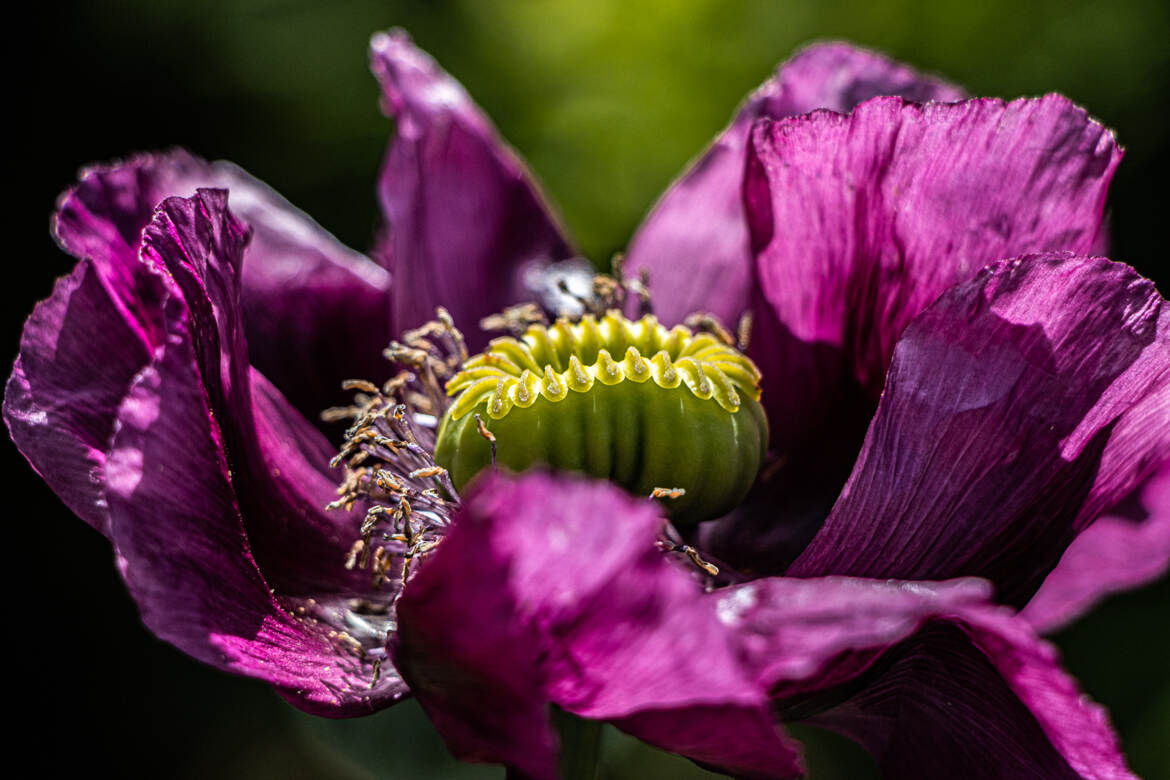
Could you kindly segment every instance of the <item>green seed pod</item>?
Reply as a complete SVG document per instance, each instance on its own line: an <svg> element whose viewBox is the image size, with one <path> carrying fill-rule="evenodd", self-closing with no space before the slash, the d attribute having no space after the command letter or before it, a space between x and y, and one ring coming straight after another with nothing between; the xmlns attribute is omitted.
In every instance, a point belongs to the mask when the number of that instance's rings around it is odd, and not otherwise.
<svg viewBox="0 0 1170 780"><path fill-rule="evenodd" d="M648 496L656 488L682 488L686 492L664 504L675 524L686 525L720 516L739 504L753 482L767 444L767 422L760 404L759 371L747 357L708 333L695 334L681 325L667 331L652 315L632 323L613 310L599 321L587 314L576 324L563 319L550 327L534 325L520 338L496 338L485 352L471 357L447 384L448 395L455 396L439 427L435 456L459 489L493 461L493 444L480 433L477 416L494 436L497 464L518 471L541 464L611 480L635 494Z"/></svg>

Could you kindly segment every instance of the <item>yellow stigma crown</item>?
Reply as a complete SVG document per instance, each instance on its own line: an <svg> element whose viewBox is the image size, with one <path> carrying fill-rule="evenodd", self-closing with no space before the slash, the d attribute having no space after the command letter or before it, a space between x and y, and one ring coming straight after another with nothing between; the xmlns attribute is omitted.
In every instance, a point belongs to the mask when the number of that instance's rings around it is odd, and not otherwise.
<svg viewBox="0 0 1170 780"><path fill-rule="evenodd" d="M698 399L712 400L729 413L738 412L744 398L759 401L761 373L749 358L708 332L696 333L681 325L667 330L650 314L633 323L613 309L599 320L586 314L576 324L560 318L553 326L533 325L519 338L506 337L493 339L486 351L470 358L445 387L449 396L459 395L448 413L451 418L460 419L487 400L486 411L491 419L503 419L513 407L528 408L541 396L552 402L563 400L569 391L585 393L597 382L610 386L626 381L641 383L650 381L667 390L683 385Z"/></svg>

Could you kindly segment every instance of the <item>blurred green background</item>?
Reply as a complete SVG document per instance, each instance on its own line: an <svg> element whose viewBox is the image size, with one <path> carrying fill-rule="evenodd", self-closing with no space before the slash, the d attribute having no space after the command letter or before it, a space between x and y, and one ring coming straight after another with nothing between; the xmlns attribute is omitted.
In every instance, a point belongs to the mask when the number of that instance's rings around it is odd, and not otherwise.
<svg viewBox="0 0 1170 780"><path fill-rule="evenodd" d="M1170 5L1162 0L932 2L834 0L795 2L564 0L537 2L218 0L184 3L136 1L55 4L32 31L37 55L17 68L17 93L28 91L26 107L11 122L27 137L11 187L19 187L18 233L25 244L8 259L16 274L2 316L5 349L14 355L21 320L72 262L52 248L45 227L54 199L84 163L178 143L206 157L232 159L266 181L352 246L366 248L377 225L373 180L392 125L378 113L376 86L366 69L366 41L374 30L401 25L467 87L545 183L585 253L602 261L622 247L658 193L725 123L741 98L798 46L816 39L849 38L961 84L974 94L1008 97L1063 91L1116 130L1128 151L1110 199L1116 256L1170 288L1170 267L1164 256L1170 108ZM361 778L502 777L501 770L454 764L413 703L360 721L324 722L297 714L262 684L221 676L157 642L142 628L117 576L107 543L70 516L8 446L6 478L35 511L20 511L12 547L36 558L37 572L11 585L36 607L22 618L34 627L28 692L19 694L30 736L51 736L70 745L38 756L45 773L109 768L122 777ZM1070 669L1094 697L1109 707L1135 770L1148 779L1170 777L1170 582L1114 599L1056 639ZM705 777L706 772L610 733L606 772L612 778ZM876 777L870 760L851 743L798 730L810 739L811 776L816 779Z"/></svg>

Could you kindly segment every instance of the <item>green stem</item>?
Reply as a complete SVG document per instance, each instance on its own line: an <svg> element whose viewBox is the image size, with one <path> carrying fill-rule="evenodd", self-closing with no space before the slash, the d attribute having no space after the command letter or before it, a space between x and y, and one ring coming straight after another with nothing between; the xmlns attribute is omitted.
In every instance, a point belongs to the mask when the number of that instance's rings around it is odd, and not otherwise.
<svg viewBox="0 0 1170 780"><path fill-rule="evenodd" d="M601 738L603 724L599 721L585 720L553 707L553 722L559 735L561 746L559 757L559 768L563 780L596 780L601 756Z"/></svg>

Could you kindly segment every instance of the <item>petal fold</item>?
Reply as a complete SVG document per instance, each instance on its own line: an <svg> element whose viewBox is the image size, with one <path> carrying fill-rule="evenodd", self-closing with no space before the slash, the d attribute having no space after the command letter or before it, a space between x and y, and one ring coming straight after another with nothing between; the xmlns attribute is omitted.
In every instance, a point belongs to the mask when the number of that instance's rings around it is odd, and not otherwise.
<svg viewBox="0 0 1170 780"><path fill-rule="evenodd" d="M240 299L240 273L249 232L228 210L225 190L199 190L194 198L169 198L161 204L154 220L143 232L142 257L172 279L174 293L183 303L184 329L191 338L210 411L219 423L251 544L266 576L282 593L310 593L347 586L357 589L363 578L342 568L348 550L358 535L356 517L343 513L326 513L323 508L335 495L336 480L328 472L329 447L323 436L300 417L266 381L254 394Z"/></svg>
<svg viewBox="0 0 1170 780"><path fill-rule="evenodd" d="M156 298L140 286L153 284L138 261L138 244L156 206L169 196L190 197L199 187L221 187L232 191L233 210L252 230L249 259L244 271L242 297L252 361L310 418L341 399L340 381L353 376L376 376L386 370L380 352L389 341L389 275L378 264L347 248L275 192L238 167L226 162L209 163L180 149L164 153L139 155L128 160L83 170L79 183L62 195L53 219L53 232L62 248L77 258L89 258L125 308L141 326L157 333Z"/></svg>
<svg viewBox="0 0 1170 780"><path fill-rule="evenodd" d="M844 733L868 748L890 778L948 777L977 779L991 777L1131 779L1104 710L1084 696L1060 668L1053 648L1035 637L1028 625L1005 608L987 605L990 589L984 580L965 579L942 582L916 582L829 577L806 580L773 577L711 593L726 629L742 649L741 655L773 697L777 712L786 720L799 720Z"/></svg>
<svg viewBox="0 0 1170 780"><path fill-rule="evenodd" d="M198 659L222 669L266 680L282 691L295 705L317 714L336 716L365 714L406 696L406 687L387 665L377 685L371 686L373 675L369 660L336 638L336 631L307 615L294 615L276 599L252 556L236 500L223 438L203 388L198 357L177 299L168 304L172 329L154 362L139 374L119 410L107 466L111 534L122 574L142 613L143 621L155 634Z"/></svg>
<svg viewBox="0 0 1170 780"><path fill-rule="evenodd" d="M524 280L536 268L574 256L557 220L523 162L505 143L462 86L413 44L404 30L376 34L371 41L371 68L382 86L384 111L396 120L397 130L383 162L377 193L390 231L382 254L393 275L393 332L399 333L433 319L436 306L447 307L475 350L486 344L486 336L478 330L479 320L512 304L534 299Z"/></svg>
<svg viewBox="0 0 1170 780"><path fill-rule="evenodd" d="M665 559L653 543L662 523L651 503L635 501L609 484L532 473L519 479L490 478L469 495L448 539L409 584L398 606L399 623L394 660L454 754L463 759L506 763L534 778L556 778L556 743L549 724L548 702L580 717L608 720L651 743L745 777L795 777L802 772L795 744L777 729L764 691L742 672L712 609L698 610L699 585Z"/></svg>
<svg viewBox="0 0 1170 780"><path fill-rule="evenodd" d="M54 491L77 515L108 536L108 518L106 512L104 467L116 412L134 377L149 362L157 335L152 326L145 328L130 315L109 288L93 262L83 260L68 277L59 278L50 297L38 305L25 324L18 357L4 394L3 415L14 443ZM156 301L161 295L162 284L143 278L138 284L139 289L150 289Z"/></svg>
<svg viewBox="0 0 1170 780"><path fill-rule="evenodd" d="M1105 711L1082 694L1072 679L1060 669L1054 648L1032 636L1025 622L1002 609L965 608L956 615L931 620L921 631L884 654L860 679L862 684L840 704L809 719L813 723L848 735L870 750L890 780L936 777L976 780L990 777L1083 778L1087 780L1137 780L1126 766Z"/></svg>
<svg viewBox="0 0 1170 780"><path fill-rule="evenodd" d="M1105 509L1133 491L1170 449L1170 427L1163 424L1170 391L1170 319L1154 286L1127 266L1100 259L1058 254L1022 258L985 269L978 277L949 290L915 319L896 348L882 399L853 472L824 526L789 570L795 576L837 575L937 579L968 575L983 576L995 582L998 601L1023 606L1074 538ZM1163 420L1152 425L1144 410L1159 409Z"/></svg>
<svg viewBox="0 0 1170 780"><path fill-rule="evenodd" d="M554 777L556 743L549 726L548 703L582 718L609 721L638 738L734 775L761 779L803 775L797 747L783 732L779 719L812 720L845 731L870 747L884 725L864 711L850 732L844 713L863 711L872 697L884 702L885 672L909 646L929 648L935 627L965 633L959 652L977 658L992 671L984 683L1003 688L1006 714L984 708L963 713L972 720L956 732L969 750L991 749L1006 765L1044 770L1039 776L1128 777L1101 709L1084 700L1054 664L1051 648L1037 643L1026 624L987 602L991 589L986 581L910 582L847 578L763 579L706 593L694 571L656 545L663 522L652 506L624 495L609 485L565 476L531 475L485 478L470 492L450 534L408 586L399 604L400 627L393 650L396 663L454 753L464 759L503 762L530 778ZM982 731L1018 728L1028 752L1021 760L1015 744L982 739ZM955 752L939 776L962 776L962 753ZM936 689L918 691L932 701L944 702L951 688L941 682ZM878 749L878 758L894 766L894 758ZM928 662L946 664L942 650Z"/></svg>
<svg viewBox="0 0 1170 780"><path fill-rule="evenodd" d="M1040 631L1049 632L1062 628L1088 611L1109 594L1138 587L1166 575L1170 568L1170 463L1164 463L1151 477L1079 535L1065 552L1060 561L1020 614ZM1163 406L1161 419L1151 422L1164 430L1170 426L1168 407Z"/></svg>
<svg viewBox="0 0 1170 780"><path fill-rule="evenodd" d="M779 119L825 108L845 113L867 99L882 95L897 95L916 102L960 100L964 92L875 53L839 42L811 45L780 66L775 74L744 101L730 124L663 195L630 242L626 268L635 274L643 270L649 273L656 314L669 325L678 322L694 311L709 311L731 325L748 309L754 275L742 200L742 184L751 125L759 118Z"/></svg>

